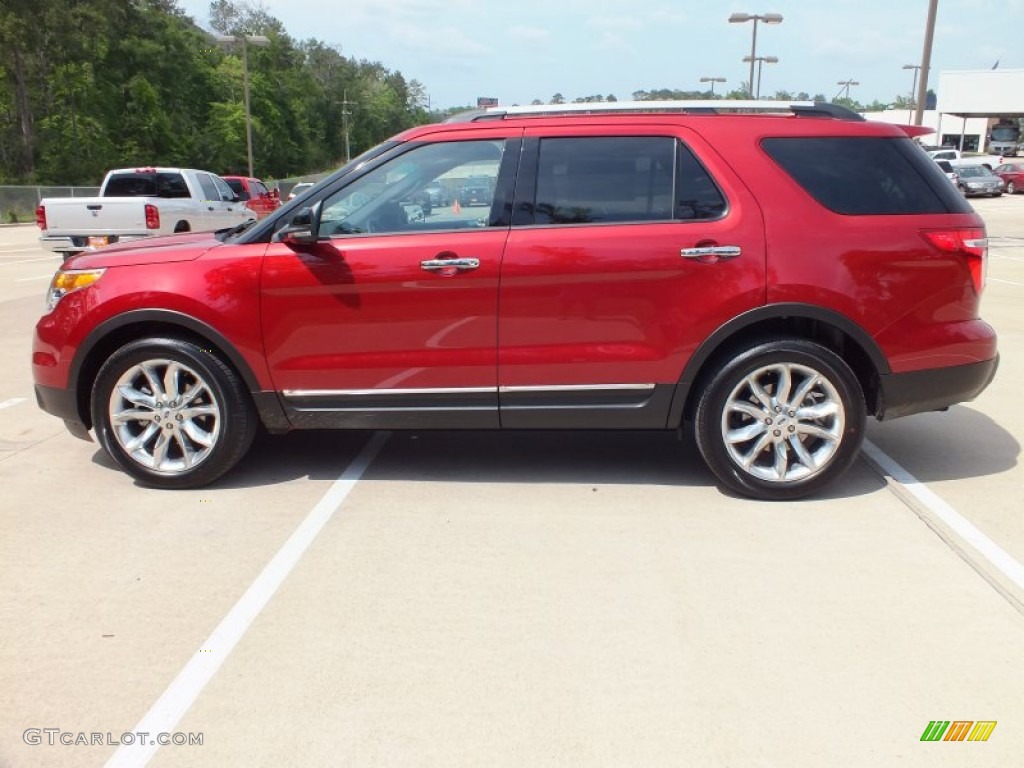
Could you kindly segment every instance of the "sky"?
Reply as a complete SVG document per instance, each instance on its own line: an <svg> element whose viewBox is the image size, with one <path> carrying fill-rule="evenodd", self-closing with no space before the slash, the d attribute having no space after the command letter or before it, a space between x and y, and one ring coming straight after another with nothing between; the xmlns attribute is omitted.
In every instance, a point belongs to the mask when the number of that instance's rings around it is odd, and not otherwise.
<svg viewBox="0 0 1024 768"><path fill-rule="evenodd" d="M783 90L836 97L843 81L855 80L849 95L864 104L911 95L914 73L901 67L921 62L929 0L765 0L758 5L741 2L646 0L631 5L627 0L262 0L262 4L296 40L318 39L350 57L378 62L424 84L432 109L475 104L477 97L495 97L502 104L548 102L556 92L570 101L578 97L613 94L620 100L631 99L633 91L658 89L701 90L700 77L725 77L715 91L738 89L748 76L753 23L731 24L726 21L733 12L784 15L781 25L757 25L757 56L777 56L779 63L763 65L761 96ZM1024 0L939 0L929 86L936 87L940 71L1006 69L1024 69ZM209 0L178 0L179 6L201 26L208 28Z"/></svg>

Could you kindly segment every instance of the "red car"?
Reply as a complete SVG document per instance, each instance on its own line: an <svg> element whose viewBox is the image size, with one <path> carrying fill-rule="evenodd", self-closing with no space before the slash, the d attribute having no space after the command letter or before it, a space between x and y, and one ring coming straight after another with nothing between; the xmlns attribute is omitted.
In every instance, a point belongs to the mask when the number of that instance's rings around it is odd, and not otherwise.
<svg viewBox="0 0 1024 768"><path fill-rule="evenodd" d="M280 195L276 189L270 191L263 182L255 178L239 176L222 176L223 179L239 197L239 200L245 202L246 206L255 213L258 219L262 219L278 209L281 205Z"/></svg>
<svg viewBox="0 0 1024 768"><path fill-rule="evenodd" d="M272 434L297 429L552 429L693 430L700 453L723 487L764 500L794 498L818 491L841 475L858 456L867 417L890 419L971 400L989 385L998 365L996 334L978 315L988 253L984 221L899 126L871 122L832 103L716 102L651 106L650 102L499 108L409 130L362 155L264 221L216 234L187 234L105 249L64 262L50 286L48 309L36 326L32 362L38 403L82 436L91 428L105 450L138 481L165 488L197 487L215 480L243 458L260 423ZM470 180L489 179L490 205L411 218L408 207L435 180L457 188Z"/></svg>
<svg viewBox="0 0 1024 768"><path fill-rule="evenodd" d="M1024 163L1017 163L1002 164L995 168L993 172L1003 180L1005 184L1005 193L1012 194L1024 190Z"/></svg>

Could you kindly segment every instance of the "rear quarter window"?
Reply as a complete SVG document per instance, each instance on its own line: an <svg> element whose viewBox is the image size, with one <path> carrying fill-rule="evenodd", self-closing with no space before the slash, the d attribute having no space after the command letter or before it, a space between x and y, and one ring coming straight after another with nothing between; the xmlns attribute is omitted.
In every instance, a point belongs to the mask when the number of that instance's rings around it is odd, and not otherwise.
<svg viewBox="0 0 1024 768"><path fill-rule="evenodd" d="M945 176L939 166L908 139L880 137L775 137L762 139L762 147L772 159L819 203L834 212L846 215L888 215L969 213L972 209Z"/></svg>

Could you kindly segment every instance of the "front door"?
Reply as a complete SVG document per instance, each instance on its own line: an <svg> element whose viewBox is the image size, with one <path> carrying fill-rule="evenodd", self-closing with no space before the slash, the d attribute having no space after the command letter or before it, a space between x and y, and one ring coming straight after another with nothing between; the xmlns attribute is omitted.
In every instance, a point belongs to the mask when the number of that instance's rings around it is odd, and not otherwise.
<svg viewBox="0 0 1024 768"><path fill-rule="evenodd" d="M269 245L263 269L261 296L266 355L276 389L281 392L292 422L301 427L395 428L433 426L487 428L498 426L496 355L498 280L508 229L505 200L485 207L433 206L428 213L423 203L426 185L437 181L453 189L477 175L496 183L500 175L514 174L519 152L509 152L504 141L490 138L422 144L386 161L338 189L326 189L308 204L321 204L320 241L303 252L278 242Z"/></svg>

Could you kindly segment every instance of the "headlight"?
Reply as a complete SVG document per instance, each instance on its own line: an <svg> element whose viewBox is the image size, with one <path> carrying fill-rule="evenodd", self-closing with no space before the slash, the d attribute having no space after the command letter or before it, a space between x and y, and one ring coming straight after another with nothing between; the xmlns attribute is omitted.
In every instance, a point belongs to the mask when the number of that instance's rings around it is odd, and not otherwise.
<svg viewBox="0 0 1024 768"><path fill-rule="evenodd" d="M59 271L54 275L47 293L46 303L48 312L53 310L62 298L70 293L87 287L99 280L105 270L101 269L93 270L75 270Z"/></svg>

